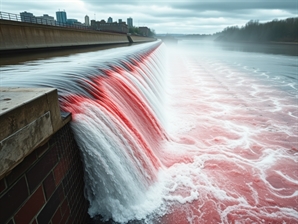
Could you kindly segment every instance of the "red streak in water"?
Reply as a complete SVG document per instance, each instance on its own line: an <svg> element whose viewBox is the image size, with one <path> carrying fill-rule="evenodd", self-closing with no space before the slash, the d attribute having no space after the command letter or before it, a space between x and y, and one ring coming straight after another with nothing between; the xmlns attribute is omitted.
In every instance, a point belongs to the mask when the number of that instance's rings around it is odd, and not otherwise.
<svg viewBox="0 0 298 224"><path fill-rule="evenodd" d="M125 76L126 71L121 66L115 66L108 70L102 71L107 76L96 76L89 80L82 80L81 84L92 97L90 98L78 95L73 95L67 96L65 101L62 102L62 109L72 113L73 119L76 119L76 114L84 113L81 108L83 103L88 102L109 113L109 117L113 118L117 121L114 125L118 126L121 125L118 130L123 130L123 127L127 130L121 134L130 144L134 151L135 156L137 157L143 166L143 167L148 173L150 169L144 160L149 158L155 169L155 173L151 173L151 177L155 177L157 171L161 165L159 160L154 153L159 149L161 140L163 139L164 131L155 116L147 101L138 87ZM149 57L153 50L140 59L141 62L134 62L138 65L148 57ZM127 64L133 74L138 73L134 69L135 65ZM129 140L132 138L138 141L140 145L135 145ZM142 75L137 78L142 80Z"/></svg>

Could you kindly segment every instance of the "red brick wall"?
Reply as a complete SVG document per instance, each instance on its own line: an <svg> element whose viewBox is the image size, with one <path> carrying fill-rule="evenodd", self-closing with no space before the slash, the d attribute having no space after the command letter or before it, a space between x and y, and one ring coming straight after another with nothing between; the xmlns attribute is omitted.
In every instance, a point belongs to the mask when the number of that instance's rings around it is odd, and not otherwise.
<svg viewBox="0 0 298 224"><path fill-rule="evenodd" d="M36 223L40 224L47 223L57 224L74 223L89 223L90 219L87 213L88 203L83 194L83 189L84 185L83 178L83 169L79 150L68 123L52 137L47 143L35 150L28 156L4 178L0 180L0 223L18 224L21 223Z"/></svg>

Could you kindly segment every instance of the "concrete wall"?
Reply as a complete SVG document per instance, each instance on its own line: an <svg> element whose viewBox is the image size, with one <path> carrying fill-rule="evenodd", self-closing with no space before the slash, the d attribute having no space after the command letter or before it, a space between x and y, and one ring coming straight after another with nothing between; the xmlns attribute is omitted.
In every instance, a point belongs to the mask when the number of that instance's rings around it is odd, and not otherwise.
<svg viewBox="0 0 298 224"><path fill-rule="evenodd" d="M12 50L33 49L38 48L61 47L79 46L86 45L111 44L129 43L129 41L126 34L111 33L88 30L84 30L69 28L36 24L4 20L0 20L0 51L7 50ZM153 38L139 37L133 37L134 42L143 42L155 40Z"/></svg>
<svg viewBox="0 0 298 224"><path fill-rule="evenodd" d="M58 102L57 90L50 88L0 88L0 208L0 223L18 224L19 223L88 223L90 218L87 212L89 204L84 197L84 193L83 167L80 156L80 152L70 128L71 115L68 113L61 115Z"/></svg>
<svg viewBox="0 0 298 224"><path fill-rule="evenodd" d="M45 141L54 133L58 131L69 119L62 119L58 102L58 97L57 90L52 88L0 88L0 156L1 160L0 167L0 178L11 170L27 156L32 150Z"/></svg>

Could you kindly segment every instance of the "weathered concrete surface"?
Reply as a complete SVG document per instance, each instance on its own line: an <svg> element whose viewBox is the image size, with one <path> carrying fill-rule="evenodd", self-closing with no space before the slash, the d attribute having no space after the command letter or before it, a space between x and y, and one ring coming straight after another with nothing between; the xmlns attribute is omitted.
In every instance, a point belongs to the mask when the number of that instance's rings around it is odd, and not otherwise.
<svg viewBox="0 0 298 224"><path fill-rule="evenodd" d="M100 45L111 44L136 43L147 42L157 40L154 38L135 36L128 36L126 34L102 32L91 30L87 30L44 25L4 20L0 20L0 51L11 50L18 50L33 49L57 47L66 47L81 46Z"/></svg>
<svg viewBox="0 0 298 224"><path fill-rule="evenodd" d="M57 90L52 88L0 88L0 161L0 177L6 174L25 158L33 150L68 122L70 121L71 117L63 120L61 117L59 108Z"/></svg>
<svg viewBox="0 0 298 224"><path fill-rule="evenodd" d="M108 44L112 44L129 43L128 39L126 34L111 33L88 30L73 29L55 26L51 26L36 24L27 23L4 20L0 20L0 50L7 50L30 49L40 48L57 47L63 47L76 46L89 45Z"/></svg>

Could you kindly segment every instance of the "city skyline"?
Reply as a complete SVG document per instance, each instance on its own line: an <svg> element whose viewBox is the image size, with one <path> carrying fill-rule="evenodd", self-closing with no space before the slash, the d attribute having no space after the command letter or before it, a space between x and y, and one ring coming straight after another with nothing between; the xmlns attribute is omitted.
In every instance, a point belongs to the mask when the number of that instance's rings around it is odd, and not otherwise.
<svg viewBox="0 0 298 224"><path fill-rule="evenodd" d="M258 20L261 22L267 22L276 19L284 19L292 17L297 17L297 0L273 1L275 0L252 0L227 1L203 0L199 2L194 0L178 1L170 1L166 0L156 1L144 1L128 0L118 1L114 0L108 1L103 1L99 4L93 0L66 0L46 2L42 2L31 0L24 2L17 0L1 0L0 7L0 11L19 14L21 12L27 11L37 15L47 14L55 17L56 11L67 11L67 18L74 18L83 23L86 15L92 20L100 21L102 19L107 20L111 16L115 22L121 19L125 21L130 17L134 19L134 26L147 26L159 33L179 33L190 34L194 33L207 34L211 34L222 31L225 27L238 25L239 26L245 25L250 20Z"/></svg>
<svg viewBox="0 0 298 224"><path fill-rule="evenodd" d="M91 26L90 19L91 18L87 15L84 16L83 22L77 19L71 18L67 18L67 13L64 9L63 11L60 10L55 12L55 16L49 16L48 14L44 14L41 16L35 15L35 14L31 12L25 11L19 13L22 19L22 21L27 22L31 22L30 19L30 17L35 18L40 18L40 19L56 21L56 22L61 23L77 22L77 24L83 24L81 25ZM93 20L97 22L102 21L103 21L107 23L119 23L119 24L124 22L127 26L129 28L133 27L133 19L130 17L125 20L127 21L122 21L122 19L119 19L115 21L114 22L112 17L107 18L109 19L105 19L103 18L99 20Z"/></svg>

